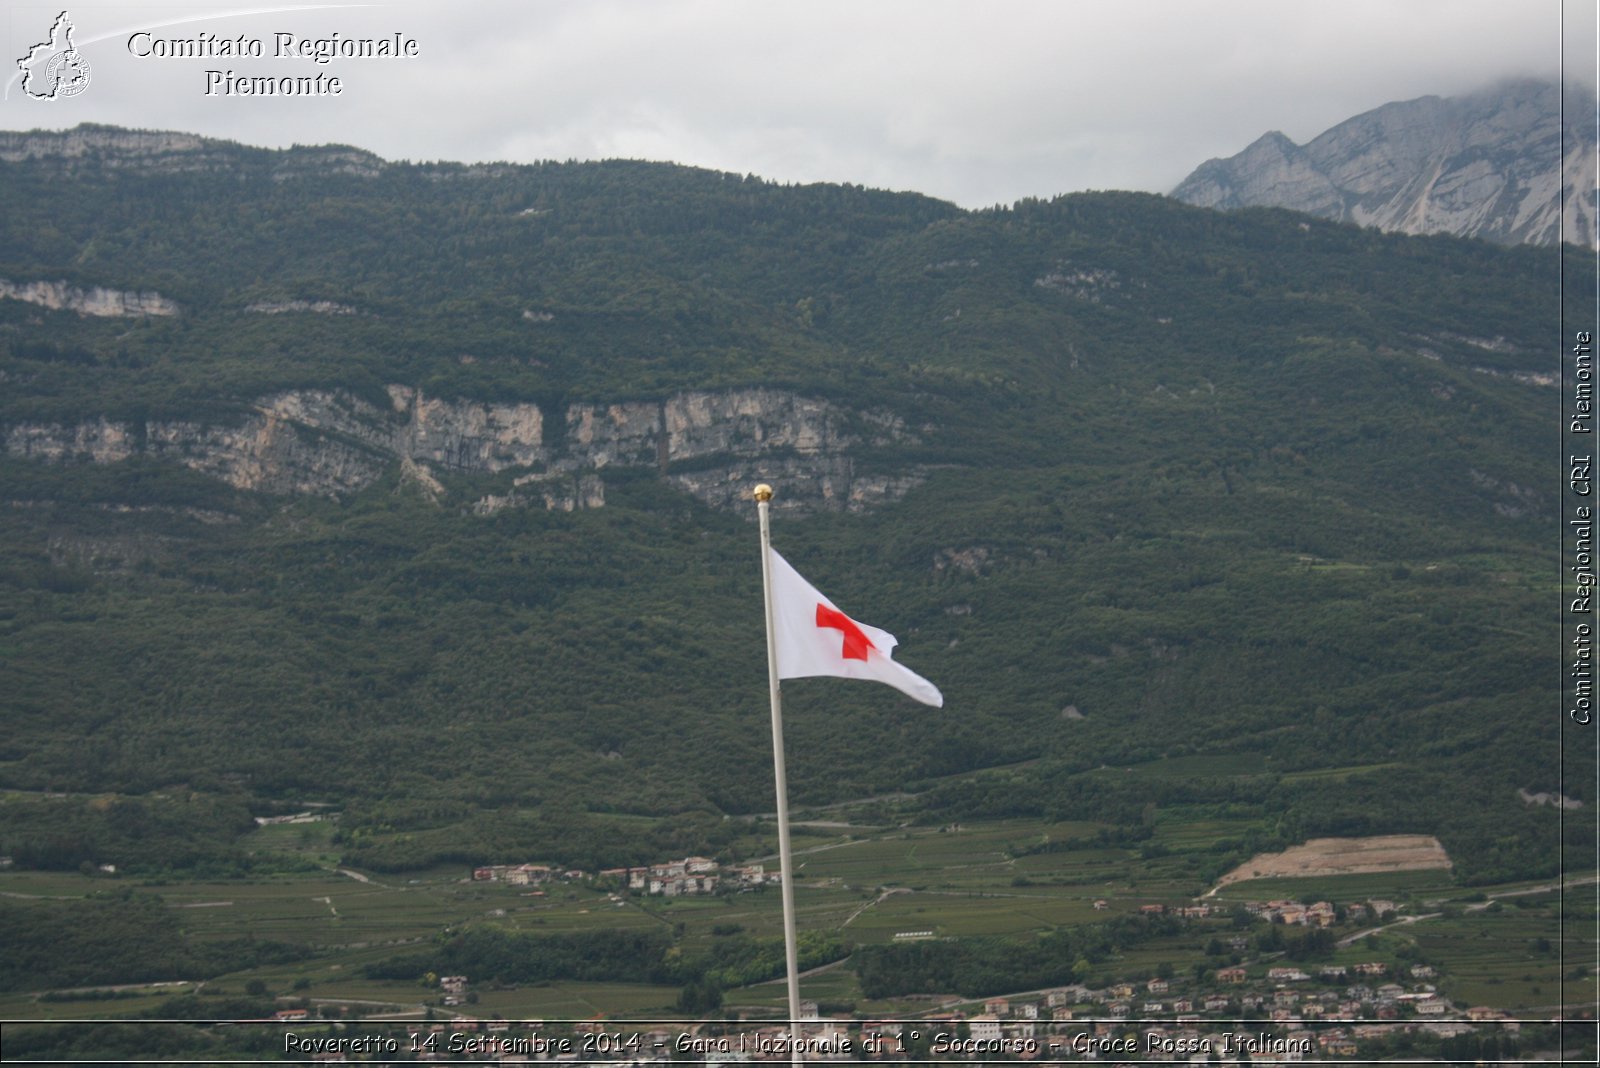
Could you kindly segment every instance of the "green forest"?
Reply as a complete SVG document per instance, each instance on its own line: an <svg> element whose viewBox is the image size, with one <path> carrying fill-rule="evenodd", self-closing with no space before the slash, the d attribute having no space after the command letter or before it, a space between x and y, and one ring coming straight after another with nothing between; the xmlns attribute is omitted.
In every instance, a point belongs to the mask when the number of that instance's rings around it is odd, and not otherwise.
<svg viewBox="0 0 1600 1068"><path fill-rule="evenodd" d="M798 805L895 795L913 823L1018 817L1096 821L1135 845L1163 809L1186 805L1271 829L1215 842L1206 875L1309 836L1436 834L1465 885L1552 875L1595 840L1593 770L1562 763L1555 471L1560 310L1595 290L1595 263L1580 253L1378 233L1277 211L1209 212L1141 193L1084 193L971 212L922 196L625 161L492 166L382 163L348 174L324 148L271 151L209 141L193 152L123 156L118 148L0 163L0 281L159 294L179 313L110 318L0 296L0 848L19 871L116 871L145 878L244 878L294 871L294 862L239 846L257 820L315 803L336 812L339 863L377 873L534 860L592 870L697 853L732 861L750 818L773 808L755 509L714 507L669 479L721 461L602 468L603 508L473 510L520 474L437 470L439 493L424 493L398 463L348 494L278 494L239 489L155 451L150 426L239 427L275 392L325 390L388 410L395 384L450 400L538 405L553 456L569 446L568 405L667 400L686 391L781 390L853 411L890 412L906 433L849 446L858 476L918 475L903 496L864 508L779 515L773 538L788 559L847 612L899 636L898 659L943 688L947 706L931 711L886 688L804 679L784 685L790 788ZM106 422L134 427L129 458L23 455L24 432ZM749 942L677 967L673 981L729 983L770 969L771 946ZM95 903L128 952L164 937L160 913L135 897ZM1028 975L1054 983L1103 955L1113 931L1067 934ZM917 949L925 974L979 974L1015 946ZM888 990L909 965L885 948L861 975ZM4 904L0 919L12 932L50 932L29 907ZM1248 775L1180 769L1199 756L1247 760ZM436 950L437 969L489 951L467 939ZM1517 792L1564 792L1581 810L1525 803ZM265 944L216 950L237 955L298 952ZM1169 769L1107 777L1103 767Z"/></svg>

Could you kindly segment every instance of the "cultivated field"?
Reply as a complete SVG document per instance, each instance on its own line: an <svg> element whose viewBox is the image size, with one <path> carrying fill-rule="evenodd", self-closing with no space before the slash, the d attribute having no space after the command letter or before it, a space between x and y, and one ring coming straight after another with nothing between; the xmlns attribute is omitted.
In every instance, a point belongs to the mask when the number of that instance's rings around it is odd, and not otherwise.
<svg viewBox="0 0 1600 1068"><path fill-rule="evenodd" d="M1232 883L1255 879L1290 877L1313 878L1321 876L1440 869L1450 869L1452 862L1436 838L1417 835L1393 835L1362 838L1316 838L1281 852L1259 854L1221 877L1212 892Z"/></svg>
<svg viewBox="0 0 1600 1068"><path fill-rule="evenodd" d="M679 898L616 896L588 883L557 883L539 889L473 882L464 866L394 874L349 872L336 867L322 826L309 831L266 828L246 841L261 852L324 859L323 870L235 880L144 880L73 873L0 872L0 893L20 902L71 904L91 895L127 891L156 896L180 916L184 936L197 944L243 937L305 945L310 956L212 977L172 976L183 985L132 984L111 1000L45 1000L43 988L0 993L0 1014L11 1019L107 1018L160 1013L175 993L238 997L255 987L282 1005L302 1003L364 1016L444 1014L439 988L425 978L379 979L366 975L367 965L426 951L444 931L489 926L526 934L623 929L674 931L685 953L709 952L731 935L773 940L782 934L780 895L774 890ZM1194 903L1221 869L1216 846L1263 830L1261 819L1175 808L1155 814L1146 837L1121 842L1107 838L1108 824L1017 818L933 827L868 821L810 825L796 840L799 929L835 933L846 942L868 945L927 938L1012 937L1114 921L1160 903L1170 908ZM1266 931L1231 906L1248 898L1313 896L1341 903L1390 899L1411 922L1337 949L1333 963L1428 961L1442 966L1441 988L1450 996L1511 1009L1544 1009L1560 1000L1560 984L1577 982L1571 961L1589 959L1593 945L1560 925L1579 918L1546 891L1494 900L1524 887L1457 887L1445 852L1432 837L1394 836L1362 839L1323 839L1253 860L1227 873L1212 890L1218 910L1098 961L1087 978L1094 986L1166 972L1182 976L1228 964L1228 939ZM670 986L595 982L501 983L474 975L471 1015L550 1019L670 1015L680 991ZM802 996L865 1013L928 1013L960 998L933 991L878 1002L865 998L850 965L824 968L802 980ZM727 990L725 1005L747 1012L781 1012L785 991L780 981ZM771 827L757 823L744 856L759 857ZM1245 880L1271 878L1270 890Z"/></svg>

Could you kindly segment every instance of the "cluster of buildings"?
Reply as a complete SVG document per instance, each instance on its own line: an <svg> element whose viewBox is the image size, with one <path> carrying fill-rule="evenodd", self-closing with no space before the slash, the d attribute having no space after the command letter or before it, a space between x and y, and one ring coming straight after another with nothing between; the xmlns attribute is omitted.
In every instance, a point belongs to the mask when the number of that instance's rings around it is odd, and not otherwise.
<svg viewBox="0 0 1600 1068"><path fill-rule="evenodd" d="M801 1004L801 1040L808 1048L807 1060L900 1060L923 1055L938 1060L1102 1061L1113 1064L1152 1062L1281 1064L1361 1057L1364 1043L1387 1040L1405 1031L1448 1037L1472 1032L1516 1034L1520 1025L1501 1011L1486 1007L1458 1009L1425 981L1437 977L1432 966L1366 962L1305 968L1265 963L1216 971L1211 981L1159 977L1114 983L1101 989L1072 985L1021 997L994 997L966 1009L919 1014L915 1020L827 1018L811 1000ZM542 1021L484 1020L457 1014L446 1024L429 1024L427 1043L415 1050L418 1060L456 1060L471 1054L505 1063L598 1059L650 1065L687 1057L708 1062L788 1062L790 1036L782 1025L753 1022L710 1033L694 1027L626 1028L600 1019L560 1028L549 1038ZM686 860L640 870L649 879L711 874L690 871ZM459 1005L468 987L465 975L439 978L446 1005ZM683 865L682 875L651 871Z"/></svg>
<svg viewBox="0 0 1600 1068"><path fill-rule="evenodd" d="M984 1002L981 1013L968 1016L957 1011L920 1017L923 1023L952 1030L964 1022L973 1040L1022 1059L1144 1060L1209 1061L1213 1052L1230 1061L1246 1051L1255 1065L1357 1056L1360 1043L1411 1030L1449 1037L1492 1024L1511 1035L1519 1026L1502 1011L1486 1007L1457 1010L1430 985L1415 980L1435 977L1431 966L1392 970L1411 983L1357 984L1338 989L1302 990L1293 986L1314 979L1301 969L1275 966L1256 978L1248 991L1173 993L1174 980L1155 978L1139 983L1119 983L1098 991L1075 985L1026 1000L995 998ZM1317 974L1324 983L1341 981L1353 973L1381 977L1392 969L1379 961L1323 968ZM861 1025L862 1033L899 1034L912 1025L899 1021L870 1020ZM1244 982L1244 977L1219 974L1223 981ZM1247 1027L1237 1020L1260 1021Z"/></svg>
<svg viewBox="0 0 1600 1068"><path fill-rule="evenodd" d="M1281 922L1285 924L1318 927L1332 926L1341 919L1334 904L1320 900L1309 905L1289 900L1274 900L1265 902L1249 901L1242 906L1253 916L1271 922ZM1369 919L1379 919L1398 912L1400 906L1389 900L1371 899L1364 904L1352 903L1344 907L1342 920L1359 924Z"/></svg>
<svg viewBox="0 0 1600 1068"><path fill-rule="evenodd" d="M503 882L509 885L535 886L556 880L575 881L587 879L589 874L577 869L562 870L543 865L523 864L519 865L494 865L475 867L471 879L478 882Z"/></svg>
<svg viewBox="0 0 1600 1068"><path fill-rule="evenodd" d="M1212 906L1201 904L1181 906L1170 906L1159 903L1140 905L1140 912L1144 915L1161 915L1168 914L1188 919L1203 919L1211 916L1217 910ZM1092 906L1097 910L1104 910L1110 907L1107 899L1097 899Z"/></svg>
<svg viewBox="0 0 1600 1068"><path fill-rule="evenodd" d="M647 866L610 869L600 872L601 876L616 879L630 890L650 895L675 896L713 893L720 887L751 888L780 881L778 871L767 872L762 864L724 867L709 858L692 856L682 859Z"/></svg>
<svg viewBox="0 0 1600 1068"><path fill-rule="evenodd" d="M625 867L600 870L597 874L600 879L609 880L634 892L671 897L712 893L721 888L745 889L778 882L780 877L777 871L768 872L762 864L723 867L710 858L691 856L682 859L638 867ZM473 868L472 879L477 882L498 882L518 886L537 886L554 881L579 881L592 879L591 874L578 869L562 870L543 865L521 864L517 865L490 865Z"/></svg>
<svg viewBox="0 0 1600 1068"><path fill-rule="evenodd" d="M445 1006L450 1007L460 1006L466 999L468 980L466 976L444 976L439 979L440 987L443 993L443 1002Z"/></svg>
<svg viewBox="0 0 1600 1068"><path fill-rule="evenodd" d="M1338 911L1330 901L1319 901L1309 904L1288 900L1246 901L1242 907L1254 917L1268 921L1296 925L1320 927L1332 926L1339 921ZM1187 919L1204 919L1227 911L1221 907L1202 904L1175 906L1156 903L1140 906L1140 913L1147 915L1171 915ZM1359 923L1368 917L1367 905L1353 904L1346 907L1344 919ZM1396 911L1396 905L1390 901L1370 901L1372 914L1379 916ZM1097 910L1104 910L1110 907L1107 899L1096 899L1092 906Z"/></svg>
<svg viewBox="0 0 1600 1068"><path fill-rule="evenodd" d="M1166 998L1171 991L1169 981L1156 978L1144 984L1118 984L1101 991L1086 991L1083 1002L1104 1006L1095 1014L1116 1018L1138 1017L1147 1019L1171 1016L1179 1020L1214 1015L1246 1014L1252 1018L1286 1022L1302 1019L1398 1019L1404 1016L1441 1016L1450 1013L1451 1004L1427 984L1407 986L1395 981L1378 986L1359 983L1341 989L1299 990L1297 984L1345 982L1352 972L1380 976L1388 967L1376 961L1352 966L1330 966L1318 969L1316 976L1296 967L1273 967L1253 982L1244 968L1219 969L1216 974L1218 983L1241 986L1249 983L1249 989L1233 992L1220 990ZM1053 1020L1071 1020L1071 1011L1052 1015Z"/></svg>
<svg viewBox="0 0 1600 1068"><path fill-rule="evenodd" d="M1328 901L1318 901L1308 905L1293 901L1277 900L1266 902L1248 902L1243 906L1252 916L1272 922L1312 927L1331 927L1338 921L1335 906Z"/></svg>
<svg viewBox="0 0 1600 1068"><path fill-rule="evenodd" d="M1341 920L1335 905L1327 901L1319 901L1309 904L1288 900L1246 901L1242 907L1253 916L1270 922L1317 927L1332 926ZM1201 904L1174 906L1157 903L1140 906L1140 913L1147 915L1167 914L1189 919L1203 919L1227 910L1220 907ZM1396 903L1385 900L1372 900L1364 904L1352 904L1345 907L1343 919L1352 922L1362 922L1370 916L1380 917L1397 911ZM1097 910L1109 909L1109 900L1098 898L1092 905Z"/></svg>
<svg viewBox="0 0 1600 1068"><path fill-rule="evenodd" d="M860 1021L819 1017L815 1003L802 1003L802 1037L808 1061L895 1060L931 1055L934 1059L991 1061L994 1054L1023 1061L1085 1060L1117 1063L1171 1061L1276 1064L1358 1057L1363 1042L1386 1040L1406 1030L1448 1037L1492 1025L1505 1034L1516 1034L1519 1024L1499 1010L1481 1007L1448 1013L1423 1011L1419 1006L1444 1002L1426 991L1354 988L1315 995L1273 1008L1269 1024L1260 1009L1279 1000L1273 996L1223 997L1210 1006L1218 1015L1210 1020L1197 1013L1170 1020L1107 1020L1102 1008L1082 1009L1129 992L1136 984L1119 984L1102 992L1073 986L1024 1000L996 998L984 1002L982 1013L944 1012L919 1015L915 1020L871 1019ZM532 1041L548 1048L530 1049L529 1037L542 1034L543 1021L480 1020L458 1014L447 1024L431 1024L430 1031L445 1037L419 1054L418 1060L452 1060L464 1052L489 1055L502 1063L540 1061L566 1050L590 1050L610 1057L556 1056L560 1059L606 1059L646 1065L687 1057L708 1062L789 1062L789 1032L782 1025L753 1023L714 1033L682 1028L625 1029L599 1019L571 1025L572 1038ZM1419 1005L1414 1018L1389 1022L1365 1016L1366 1009L1390 999ZM1136 986L1154 994L1154 980ZM1147 1004L1141 1008L1158 1012L1163 1006ZM1348 1022L1339 1021L1343 1012L1354 1014Z"/></svg>
<svg viewBox="0 0 1600 1068"><path fill-rule="evenodd" d="M903 1059L908 1035L936 1033L949 1039L948 1047L932 1051L936 1059L981 1059L986 1051L1021 1060L1238 1061L1242 1052L1256 1065L1360 1056L1363 1043L1387 1039L1406 1029L1453 1037L1491 1024L1513 1034L1519 1025L1494 1008L1456 1008L1428 981L1438 977L1433 966L1371 962L1297 965L1275 960L1219 968L1205 980L1158 977L1094 989L1074 985L1023 998L991 998L976 1012L949 1011L919 1016L915 1023L885 1019L861 1021L819 1018L814 1002L803 1005L804 1034L853 1045L851 1057L810 1056L806 1059ZM762 885L779 879L760 864L724 867L709 858L693 856L660 864L603 870L597 875L633 892L671 897ZM1277 900L1243 904L1252 916L1269 922L1316 927L1396 913L1395 903L1377 900L1336 908L1332 903ZM694 1049L706 1061L788 1060L778 1045L782 1030L769 1027L771 1042L757 1041L752 1030L733 1048ZM522 864L476 869L474 879L532 884L558 879L590 878L584 873ZM506 1026L457 1016L450 1025L453 1032L479 1033L507 1061L516 1061L521 1050L502 1036ZM1201 919L1225 912L1224 906L1143 906L1142 911ZM664 1059L666 1031L624 1052L642 1063ZM441 979L448 1005L460 1005L466 982L464 976ZM1224 938L1235 953L1247 950L1248 936L1236 934Z"/></svg>

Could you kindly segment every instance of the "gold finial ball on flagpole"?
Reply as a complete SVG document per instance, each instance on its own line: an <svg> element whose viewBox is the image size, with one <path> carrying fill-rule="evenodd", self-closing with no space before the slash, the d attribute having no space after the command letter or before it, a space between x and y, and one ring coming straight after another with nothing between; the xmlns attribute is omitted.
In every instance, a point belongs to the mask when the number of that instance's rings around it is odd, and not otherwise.
<svg viewBox="0 0 1600 1068"><path fill-rule="evenodd" d="M753 491L753 496L756 501L761 502L767 502L771 500L773 496L773 490L770 485L763 483L757 485Z"/></svg>

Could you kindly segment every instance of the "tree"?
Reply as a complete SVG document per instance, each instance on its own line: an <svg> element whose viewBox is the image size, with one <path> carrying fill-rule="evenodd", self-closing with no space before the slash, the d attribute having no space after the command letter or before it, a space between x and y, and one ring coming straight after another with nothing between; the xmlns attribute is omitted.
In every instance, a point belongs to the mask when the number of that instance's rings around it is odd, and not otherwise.
<svg viewBox="0 0 1600 1068"><path fill-rule="evenodd" d="M723 993L720 987L708 979L699 978L693 980L684 987L675 1005L678 1011L702 1017L720 1008L723 1003Z"/></svg>

